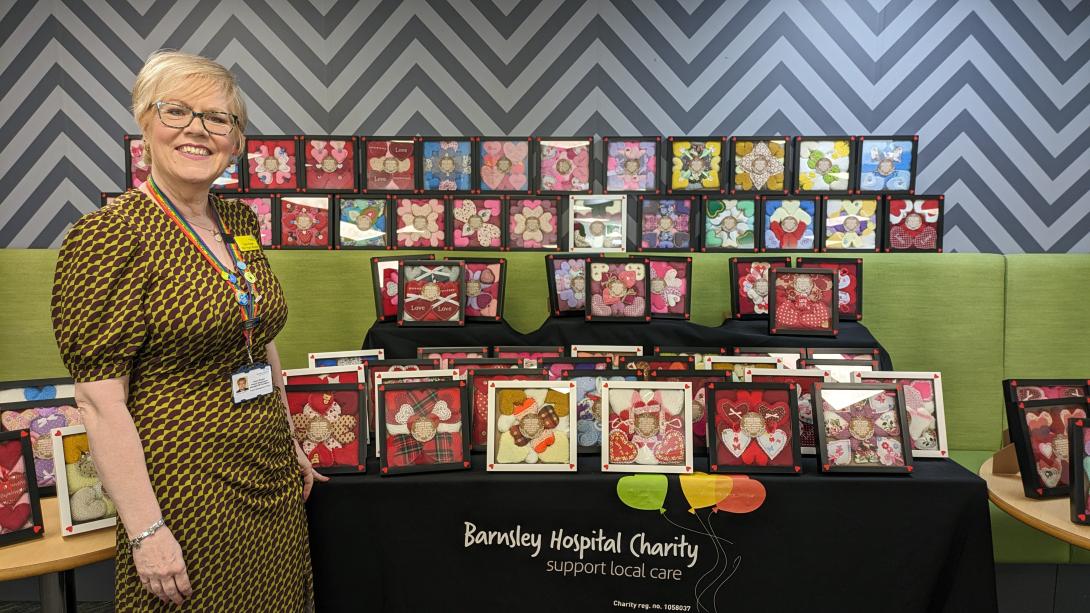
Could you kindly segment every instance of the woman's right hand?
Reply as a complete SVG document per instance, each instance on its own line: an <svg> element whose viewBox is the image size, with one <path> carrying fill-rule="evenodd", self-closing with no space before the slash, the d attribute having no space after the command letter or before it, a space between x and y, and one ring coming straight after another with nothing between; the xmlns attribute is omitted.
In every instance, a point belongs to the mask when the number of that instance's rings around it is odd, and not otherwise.
<svg viewBox="0 0 1090 613"><path fill-rule="evenodd" d="M192 589L179 543L167 526L163 526L153 534L142 541L141 545L132 551L134 564L143 586L163 601L169 601L179 606L192 595Z"/></svg>

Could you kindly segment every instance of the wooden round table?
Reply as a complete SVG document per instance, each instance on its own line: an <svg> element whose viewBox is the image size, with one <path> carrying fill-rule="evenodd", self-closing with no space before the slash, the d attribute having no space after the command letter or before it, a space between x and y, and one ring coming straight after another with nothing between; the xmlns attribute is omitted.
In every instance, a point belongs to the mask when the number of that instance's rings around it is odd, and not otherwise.
<svg viewBox="0 0 1090 613"><path fill-rule="evenodd" d="M1016 519L1032 527L1073 545L1090 550L1090 526L1075 524L1070 521L1070 502L1068 497L1038 500L1027 498L1024 494L1021 478L1017 475L998 475L992 473L992 460L990 457L981 467L978 473L987 483L989 499L998 507Z"/></svg>
<svg viewBox="0 0 1090 613"><path fill-rule="evenodd" d="M113 558L115 554L116 534L114 529L103 529L62 538L57 497L48 497L41 500L44 529L44 533L41 537L0 548L0 582L38 576L42 608L42 612L65 611L75 611L74 569L84 565Z"/></svg>

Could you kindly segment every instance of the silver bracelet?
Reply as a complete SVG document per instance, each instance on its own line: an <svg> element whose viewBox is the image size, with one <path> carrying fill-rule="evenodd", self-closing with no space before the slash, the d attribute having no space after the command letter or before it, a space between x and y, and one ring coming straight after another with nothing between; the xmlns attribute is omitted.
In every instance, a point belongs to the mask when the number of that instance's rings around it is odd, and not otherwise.
<svg viewBox="0 0 1090 613"><path fill-rule="evenodd" d="M147 529L135 537L129 540L130 549L138 549L143 541L151 536L165 525L165 518L161 518L153 524Z"/></svg>

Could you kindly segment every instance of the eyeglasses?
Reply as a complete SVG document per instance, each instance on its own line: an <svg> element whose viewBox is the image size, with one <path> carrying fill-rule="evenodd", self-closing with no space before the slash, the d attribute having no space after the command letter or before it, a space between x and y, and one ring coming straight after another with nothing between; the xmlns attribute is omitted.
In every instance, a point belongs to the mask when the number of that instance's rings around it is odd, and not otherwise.
<svg viewBox="0 0 1090 613"><path fill-rule="evenodd" d="M212 134L223 136L230 134L238 119L235 115L222 112L197 112L184 105L159 100L155 104L159 119L165 126L176 129L183 129L189 126L195 118L199 118L205 130Z"/></svg>

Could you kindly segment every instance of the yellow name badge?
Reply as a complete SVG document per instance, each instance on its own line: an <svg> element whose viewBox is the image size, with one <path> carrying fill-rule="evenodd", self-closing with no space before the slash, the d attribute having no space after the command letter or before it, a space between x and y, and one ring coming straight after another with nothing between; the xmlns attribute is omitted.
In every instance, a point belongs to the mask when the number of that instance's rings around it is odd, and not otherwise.
<svg viewBox="0 0 1090 613"><path fill-rule="evenodd" d="M246 252L259 250L260 246L257 240L252 235L236 235L234 238L235 243L237 244L241 251Z"/></svg>

